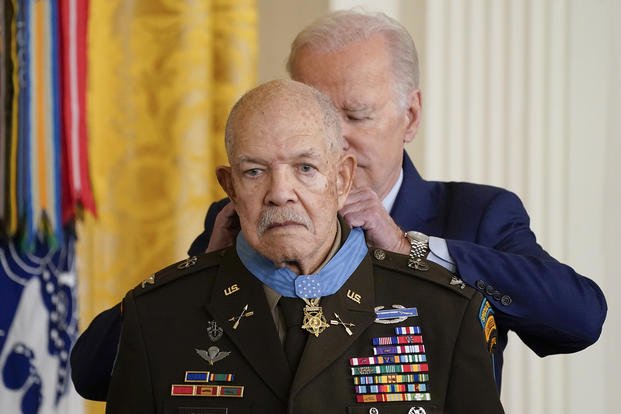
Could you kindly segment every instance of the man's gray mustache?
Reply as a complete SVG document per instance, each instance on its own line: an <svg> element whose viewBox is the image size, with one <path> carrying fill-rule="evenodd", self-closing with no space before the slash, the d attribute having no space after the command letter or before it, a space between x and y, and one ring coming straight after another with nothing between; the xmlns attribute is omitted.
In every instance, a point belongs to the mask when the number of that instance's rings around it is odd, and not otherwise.
<svg viewBox="0 0 621 414"><path fill-rule="evenodd" d="M284 223L293 223L301 225L310 230L312 229L312 223L308 217L290 209L271 208L262 211L257 227L257 231L260 236L272 226Z"/></svg>

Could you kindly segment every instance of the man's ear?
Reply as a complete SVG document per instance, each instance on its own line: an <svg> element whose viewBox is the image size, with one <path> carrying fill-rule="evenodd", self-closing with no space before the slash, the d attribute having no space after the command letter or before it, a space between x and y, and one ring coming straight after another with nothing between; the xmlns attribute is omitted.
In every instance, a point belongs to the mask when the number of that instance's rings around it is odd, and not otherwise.
<svg viewBox="0 0 621 414"><path fill-rule="evenodd" d="M338 209L340 210L343 206L352 186L357 163L356 159L352 154L346 153L341 156L338 164L336 188L337 193Z"/></svg>
<svg viewBox="0 0 621 414"><path fill-rule="evenodd" d="M216 169L216 176L219 183L222 188L226 193L229 198L232 202L235 202L236 195L234 189L232 177L232 171L230 166L218 166Z"/></svg>
<svg viewBox="0 0 621 414"><path fill-rule="evenodd" d="M417 89L412 91L408 97L406 112L407 120L407 124L404 137L404 143L408 143L412 141L418 131L420 124L422 113L422 99L421 90Z"/></svg>

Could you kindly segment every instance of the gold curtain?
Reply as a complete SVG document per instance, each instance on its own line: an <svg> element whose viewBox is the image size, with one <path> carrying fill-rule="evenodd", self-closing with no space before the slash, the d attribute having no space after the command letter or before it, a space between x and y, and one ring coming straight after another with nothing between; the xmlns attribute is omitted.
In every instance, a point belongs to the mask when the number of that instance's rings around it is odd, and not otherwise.
<svg viewBox="0 0 621 414"><path fill-rule="evenodd" d="M229 109L239 96L256 83L256 36L257 18L255 0L92 0L90 4L88 50L88 118L91 171L98 211L96 220L87 216L78 229L79 240L77 257L80 282L81 329L85 328L96 314L120 301L126 291L158 269L184 257L191 242L200 232L208 204L224 196L215 179L215 167L226 162L223 140L224 125ZM88 412L103 413L103 403L88 403Z"/></svg>

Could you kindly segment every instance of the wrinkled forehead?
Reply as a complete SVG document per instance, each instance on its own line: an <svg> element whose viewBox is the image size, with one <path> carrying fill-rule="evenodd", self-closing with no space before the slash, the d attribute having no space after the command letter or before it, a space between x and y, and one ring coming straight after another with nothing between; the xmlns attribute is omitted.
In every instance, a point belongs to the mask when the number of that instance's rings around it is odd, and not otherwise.
<svg viewBox="0 0 621 414"><path fill-rule="evenodd" d="M260 102L256 105L248 107L236 116L231 126L232 149L234 153L251 149L258 150L262 149L267 151L292 147L299 147L314 148L319 152L326 151L329 143L328 132L321 112L316 102L288 97L276 101Z"/></svg>

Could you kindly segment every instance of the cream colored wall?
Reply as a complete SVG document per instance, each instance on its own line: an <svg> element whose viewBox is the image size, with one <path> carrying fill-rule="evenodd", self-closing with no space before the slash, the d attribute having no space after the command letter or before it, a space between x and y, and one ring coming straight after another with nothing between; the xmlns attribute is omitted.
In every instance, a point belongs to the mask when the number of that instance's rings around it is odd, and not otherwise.
<svg viewBox="0 0 621 414"><path fill-rule="evenodd" d="M621 232L621 217L618 212L621 201L621 75L621 30L618 23L621 17L621 3L617 0L552 0L501 2L485 0L401 0L354 2L348 0L316 1L259 0L260 28L259 81L285 76L284 65L290 42L299 29L326 11L361 4L372 10L381 10L401 21L413 33L421 58L424 111L422 129L408 149L424 176L431 179L468 180L505 186L518 193L524 201L539 239L553 255L596 281L603 289L609 303L609 313L600 342L578 354L538 358L513 335L508 349L503 388L503 399L507 413L613 413L621 404L621 394L616 389L621 362L618 352L621 347L621 281L617 274L618 237ZM478 37L505 54L488 53L475 43L465 48L455 48L454 44L463 44L462 34L469 40ZM475 87L483 87L500 101L484 104ZM480 128L497 128L498 134L484 136L475 132ZM492 67L491 71L479 73L483 61ZM462 65L465 60L474 70L464 71ZM506 64L517 65L509 74ZM487 120L472 122L477 116Z"/></svg>
<svg viewBox="0 0 621 414"><path fill-rule="evenodd" d="M311 1L295 0L257 0L259 28L258 65L258 82L261 83L272 79L288 77L285 66L290 44L293 39L300 29L311 22L329 9L329 0L315 0Z"/></svg>

